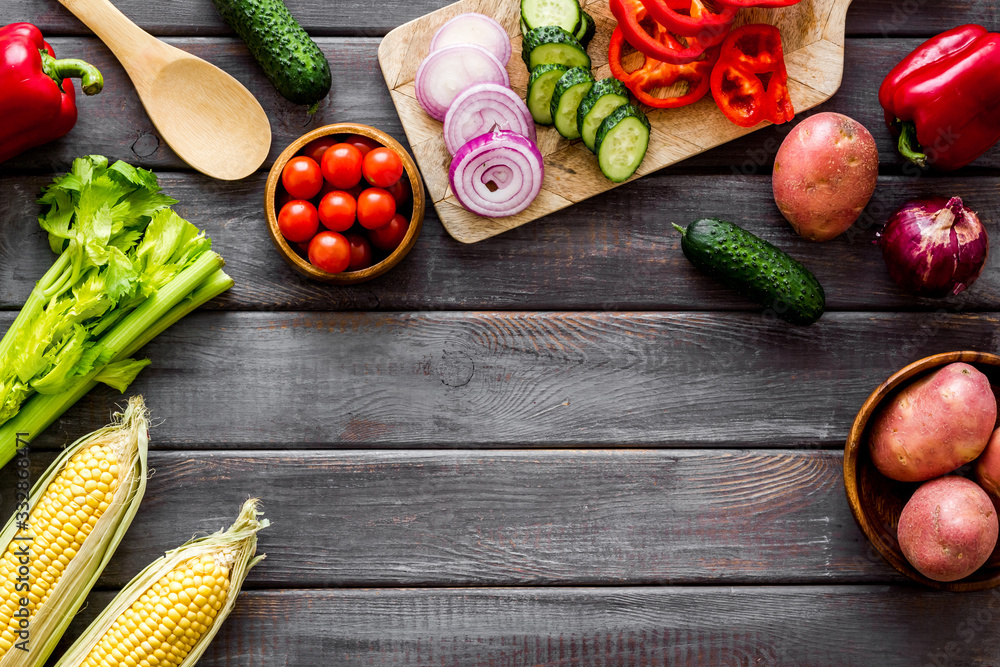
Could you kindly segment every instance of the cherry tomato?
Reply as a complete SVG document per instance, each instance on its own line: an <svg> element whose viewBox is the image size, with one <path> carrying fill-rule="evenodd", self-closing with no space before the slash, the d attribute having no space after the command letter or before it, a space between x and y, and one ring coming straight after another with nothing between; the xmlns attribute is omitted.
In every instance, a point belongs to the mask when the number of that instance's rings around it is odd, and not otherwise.
<svg viewBox="0 0 1000 667"><path fill-rule="evenodd" d="M308 257L309 241L305 242L301 242L292 244L299 252L299 254L305 257Z"/></svg>
<svg viewBox="0 0 1000 667"><path fill-rule="evenodd" d="M332 146L324 153L321 164L322 174L327 181L340 189L348 189L358 184L361 180L363 155L357 148L348 144L340 143Z"/></svg>
<svg viewBox="0 0 1000 667"><path fill-rule="evenodd" d="M363 174L367 181L377 187L387 188L398 182L403 173L403 166L401 158L392 150L383 147L372 150L363 158Z"/></svg>
<svg viewBox="0 0 1000 667"><path fill-rule="evenodd" d="M365 236L355 233L346 235L346 237L350 245L351 257L348 270L355 271L366 268L372 265L373 255L371 243Z"/></svg>
<svg viewBox="0 0 1000 667"><path fill-rule="evenodd" d="M388 224L378 228L369 230L368 235L373 246L384 251L391 251L398 247L407 233L409 226L409 220L400 214L395 214Z"/></svg>
<svg viewBox="0 0 1000 667"><path fill-rule="evenodd" d="M332 273L341 273L348 268L351 257L351 251L350 244L344 236L338 233L330 231L324 231L317 234L310 242L308 256L310 263L322 270Z"/></svg>
<svg viewBox="0 0 1000 667"><path fill-rule="evenodd" d="M278 216L278 226L283 236L288 240L294 242L304 242L312 238L318 230L319 222L317 208L311 203L304 200L292 200L282 207Z"/></svg>
<svg viewBox="0 0 1000 667"><path fill-rule="evenodd" d="M363 191L359 196L357 202L357 218L362 227L369 229L374 229L389 223L396 212L396 202L386 190L378 188L370 188Z"/></svg>
<svg viewBox="0 0 1000 667"><path fill-rule="evenodd" d="M318 194L323 184L323 177L319 166L316 161L308 157L300 156L291 159L286 165L282 172L282 183L286 191L293 197L297 199L310 199Z"/></svg>
<svg viewBox="0 0 1000 667"><path fill-rule="evenodd" d="M300 155L306 156L312 159L318 163L322 161L322 156L328 148L338 143L334 136L326 136L312 141L308 144L300 151Z"/></svg>
<svg viewBox="0 0 1000 667"><path fill-rule="evenodd" d="M335 190L325 195L318 206L318 213L321 223L327 228L333 231L340 232L347 231L354 223L356 218L357 204L355 198L345 192Z"/></svg>
<svg viewBox="0 0 1000 667"><path fill-rule="evenodd" d="M345 139L344 143L353 145L359 149L364 157L366 155L371 151L381 147L381 144L370 138L360 135L350 135Z"/></svg>
<svg viewBox="0 0 1000 667"><path fill-rule="evenodd" d="M408 179L400 178L396 183L385 189L392 195L396 202L398 207L403 205L410 199L412 192Z"/></svg>

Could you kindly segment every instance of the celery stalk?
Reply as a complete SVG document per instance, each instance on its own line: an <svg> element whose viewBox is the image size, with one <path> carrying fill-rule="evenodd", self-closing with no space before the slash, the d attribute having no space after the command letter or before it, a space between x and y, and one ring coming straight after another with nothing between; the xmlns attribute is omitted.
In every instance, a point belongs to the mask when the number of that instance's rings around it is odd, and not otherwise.
<svg viewBox="0 0 1000 667"><path fill-rule="evenodd" d="M164 298L157 306L146 311L147 318L150 313L158 313L157 318L148 327L140 328L137 323L122 322L119 327L126 327L128 331L119 331L118 327L107 335L117 335L121 345L110 363L120 362L127 359L169 327L205 303L226 291L234 284L231 278L211 262L206 261L205 265L214 266L206 278L203 267L185 277L189 283L199 275L204 279L192 289L182 294L180 299L171 299L174 305L166 310L163 306ZM24 404L18 414L0 427L0 468L16 454L17 446L32 440L88 392L98 384L96 378L104 367L78 379L73 388L62 393L49 395L35 395ZM168 290L164 289L149 301L155 300ZM17 434L22 434L19 444ZM184 272L177 279L184 277Z"/></svg>

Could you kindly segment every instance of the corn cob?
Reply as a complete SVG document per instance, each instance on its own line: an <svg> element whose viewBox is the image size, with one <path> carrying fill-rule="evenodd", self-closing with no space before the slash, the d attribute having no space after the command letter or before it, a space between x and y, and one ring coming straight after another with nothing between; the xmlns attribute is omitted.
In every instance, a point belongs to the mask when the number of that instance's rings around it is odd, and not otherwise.
<svg viewBox="0 0 1000 667"><path fill-rule="evenodd" d="M234 606L246 573L264 557L255 557L258 531L268 525L267 520L258 520L257 499L250 499L244 505L235 523L227 530L188 542L155 561L128 584L58 662L56 667L192 667L201 656Z"/></svg>
<svg viewBox="0 0 1000 667"><path fill-rule="evenodd" d="M0 535L0 667L35 667L43 664L103 570L134 517L146 487L148 434L147 412L141 396L131 399L124 413L115 415L113 423L77 441L63 452L33 488L24 509L11 520Z"/></svg>

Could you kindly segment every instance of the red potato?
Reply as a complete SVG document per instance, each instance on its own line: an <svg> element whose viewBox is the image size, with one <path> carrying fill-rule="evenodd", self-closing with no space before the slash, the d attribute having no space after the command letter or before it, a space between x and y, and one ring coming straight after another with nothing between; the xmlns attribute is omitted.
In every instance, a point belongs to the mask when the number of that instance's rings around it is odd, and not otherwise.
<svg viewBox="0 0 1000 667"><path fill-rule="evenodd" d="M856 221L873 195L877 182L879 160L877 146L870 132L858 122L841 114L826 112L809 117L794 128L782 143L776 156L772 178L773 192L777 207L799 235L811 241L828 241L843 233Z"/></svg>
<svg viewBox="0 0 1000 667"><path fill-rule="evenodd" d="M969 364L953 363L912 384L901 391L876 417L871 430L870 447L871 458L881 473L894 480L910 482L923 481L946 474L977 458L987 445L996 420L997 406L987 377Z"/></svg>
<svg viewBox="0 0 1000 667"><path fill-rule="evenodd" d="M977 482L990 496L996 503L1000 505L1000 429L996 429L992 434L985 449L977 460L975 467L975 478Z"/></svg>
<svg viewBox="0 0 1000 667"><path fill-rule="evenodd" d="M927 482L919 487L904 507L898 523L898 541L907 560L923 575L936 581L956 581L973 573L985 563L996 545L998 534L998 522L995 508L986 493L972 481L958 476L946 476Z"/></svg>

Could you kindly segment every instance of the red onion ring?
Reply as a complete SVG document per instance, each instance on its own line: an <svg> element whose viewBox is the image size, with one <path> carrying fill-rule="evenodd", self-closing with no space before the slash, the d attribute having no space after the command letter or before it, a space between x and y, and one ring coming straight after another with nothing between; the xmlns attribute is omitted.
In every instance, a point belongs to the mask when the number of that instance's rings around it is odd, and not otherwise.
<svg viewBox="0 0 1000 667"><path fill-rule="evenodd" d="M459 201L466 209L480 216L496 218L515 215L528 207L539 194L544 177L543 157L535 144L524 136L507 130L502 130L476 137L460 148L451 163L449 178L452 190Z"/></svg>
<svg viewBox="0 0 1000 667"><path fill-rule="evenodd" d="M478 13L465 13L457 16L448 21L435 33L430 46L431 53L443 47L459 44L472 44L481 46L493 53L502 64L506 65L510 58L512 49L510 37L499 23L486 15Z"/></svg>
<svg viewBox="0 0 1000 667"><path fill-rule="evenodd" d="M509 87L509 77L503 65L492 53L480 46L468 44L463 44L444 47L429 54L419 67L416 75L415 86L417 100L429 115L438 120L443 121L450 105L459 94L470 86L479 83L494 83Z"/></svg>
<svg viewBox="0 0 1000 667"><path fill-rule="evenodd" d="M472 85L456 97L446 115L444 123L444 139L449 153L454 154L471 139L496 130L508 130L524 136L532 141L536 141L536 134L534 122L524 102L509 88L497 84L488 83Z"/></svg>

